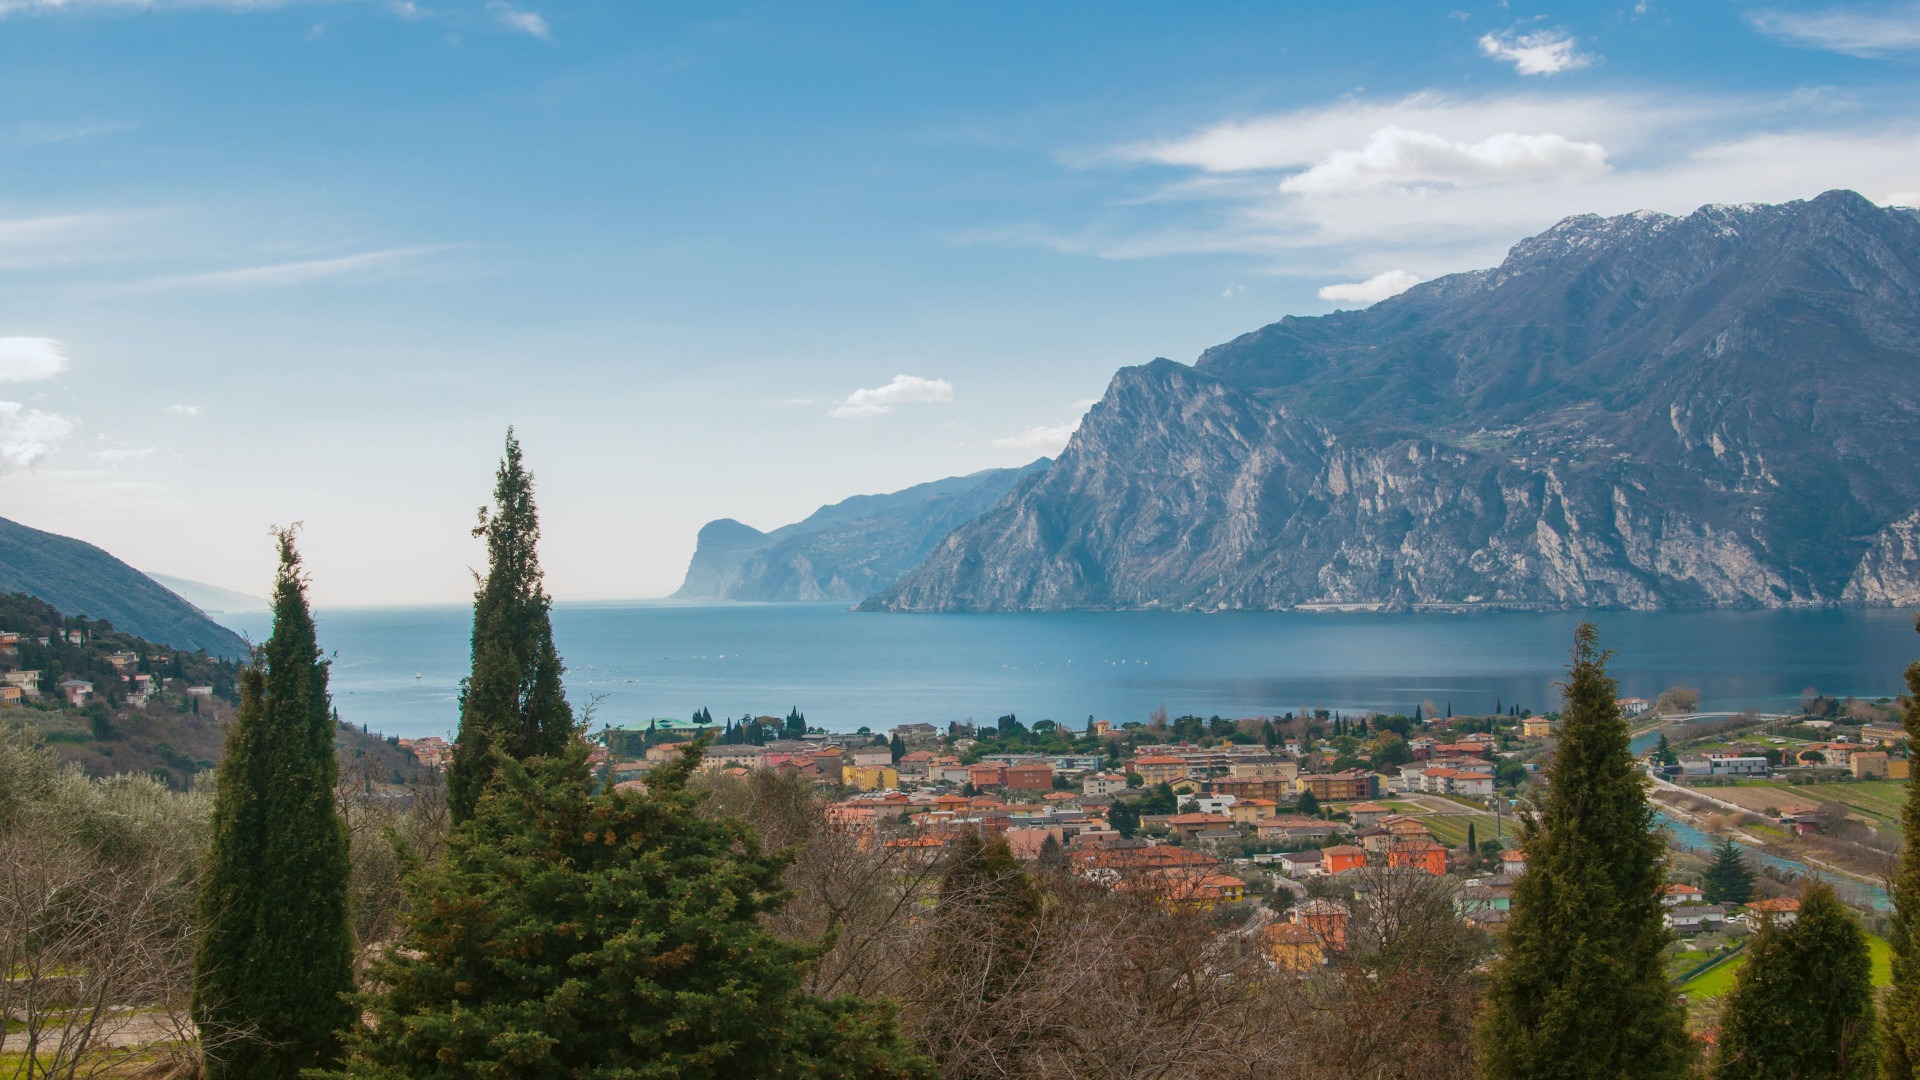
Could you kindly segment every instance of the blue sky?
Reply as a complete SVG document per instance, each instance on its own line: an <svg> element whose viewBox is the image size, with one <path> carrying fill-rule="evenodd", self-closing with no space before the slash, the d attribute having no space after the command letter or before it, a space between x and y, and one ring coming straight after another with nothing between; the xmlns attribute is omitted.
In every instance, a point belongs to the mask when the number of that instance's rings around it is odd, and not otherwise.
<svg viewBox="0 0 1920 1080"><path fill-rule="evenodd" d="M1422 278L1495 264L1511 243L1568 215L1799 198L1844 185L1882 202L1920 202L1920 117L1914 114L1920 4L1613 3L1609 4L676 4L459 0L0 0L0 515L94 541L139 566L259 594L272 572L268 525L302 520L318 599L332 605L460 600L477 553L467 532L508 423L518 425L540 483L550 585L560 597L660 596L676 586L699 524L718 515L774 527L827 501L1054 453L1118 366L1198 351L1282 316L1364 305Z"/></svg>

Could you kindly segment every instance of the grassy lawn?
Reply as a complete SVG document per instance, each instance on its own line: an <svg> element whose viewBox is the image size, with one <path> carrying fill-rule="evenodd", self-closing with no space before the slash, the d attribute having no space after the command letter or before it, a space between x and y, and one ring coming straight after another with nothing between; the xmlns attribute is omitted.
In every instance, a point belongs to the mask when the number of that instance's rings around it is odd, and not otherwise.
<svg viewBox="0 0 1920 1080"><path fill-rule="evenodd" d="M1723 997L1732 987L1739 969L1746 959L1744 953L1730 961L1714 968L1679 986L1679 991L1688 995L1690 1001L1702 1001ZM1877 987L1891 985L1891 947L1885 939L1870 935L1868 939L1872 966L1872 983Z"/></svg>
<svg viewBox="0 0 1920 1080"><path fill-rule="evenodd" d="M1438 841L1450 847L1456 847L1465 843L1469 819L1464 816L1431 815L1420 818L1422 822L1430 828ZM1490 828L1488 837L1480 837L1476 828L1476 839L1491 839Z"/></svg>
<svg viewBox="0 0 1920 1080"><path fill-rule="evenodd" d="M1863 781L1793 785L1778 780L1759 781L1751 786L1775 788L1811 800L1840 803L1885 826L1898 829L1907 786L1905 781Z"/></svg>

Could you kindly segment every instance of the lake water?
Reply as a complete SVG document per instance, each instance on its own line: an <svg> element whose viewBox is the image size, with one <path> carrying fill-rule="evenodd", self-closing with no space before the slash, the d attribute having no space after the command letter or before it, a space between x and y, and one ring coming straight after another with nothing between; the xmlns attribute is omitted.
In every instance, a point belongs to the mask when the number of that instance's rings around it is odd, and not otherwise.
<svg viewBox="0 0 1920 1080"><path fill-rule="evenodd" d="M1552 707L1579 614L1086 613L963 615L858 614L838 604L721 605L627 602L557 604L554 613L556 642L568 666L567 690L576 708L596 700L596 721L617 724L688 715L704 705L717 717L804 711L811 723L836 731L909 722L987 721L1011 711L1030 723L1047 717L1080 726L1089 715L1117 722L1145 719L1162 704L1172 714L1259 716L1316 708L1405 712L1424 702L1473 714L1516 703L1539 712ZM1805 688L1866 697L1900 693L1900 674L1920 645L1905 611L1809 611L1611 612L1594 615L1624 695L1649 697L1678 682L1701 689L1705 709L1790 709ZM393 735L449 734L456 724L456 689L467 668L470 611L453 607L319 611L321 646L336 656L331 685L342 718ZM239 615L229 622L258 641L268 632L264 615Z"/></svg>

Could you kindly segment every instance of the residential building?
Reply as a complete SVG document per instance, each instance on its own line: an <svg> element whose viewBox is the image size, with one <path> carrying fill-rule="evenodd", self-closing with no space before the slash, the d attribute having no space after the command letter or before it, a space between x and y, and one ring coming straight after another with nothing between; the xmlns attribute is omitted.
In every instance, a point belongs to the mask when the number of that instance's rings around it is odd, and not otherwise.
<svg viewBox="0 0 1920 1080"><path fill-rule="evenodd" d="M1517 876L1525 871L1525 854L1523 850L1516 848L1505 850L1501 857L1503 874Z"/></svg>
<svg viewBox="0 0 1920 1080"><path fill-rule="evenodd" d="M1235 761L1229 765L1228 776L1235 779L1252 778L1277 778L1288 782L1287 792L1292 790L1291 783L1298 775L1300 767L1296 759L1278 757L1269 757Z"/></svg>
<svg viewBox="0 0 1920 1080"><path fill-rule="evenodd" d="M1616 705L1624 714L1630 717L1640 716L1652 707L1652 702L1646 699L1637 697L1617 699Z"/></svg>
<svg viewBox="0 0 1920 1080"><path fill-rule="evenodd" d="M934 725L926 723L910 723L895 726L889 730L889 735L900 738L903 742L910 744L934 742L940 734Z"/></svg>
<svg viewBox="0 0 1920 1080"><path fill-rule="evenodd" d="M1185 839L1189 839L1208 829L1222 826L1231 827L1231 819L1223 815L1197 812L1172 815L1166 819L1166 824L1175 835Z"/></svg>
<svg viewBox="0 0 1920 1080"><path fill-rule="evenodd" d="M1705 903L1703 889L1693 885L1682 883L1668 883L1662 889L1662 904L1667 907L1673 907L1685 905L1696 905Z"/></svg>
<svg viewBox="0 0 1920 1080"><path fill-rule="evenodd" d="M998 764L981 763L968 767L966 781L976 788L1000 787L1006 784L1006 766Z"/></svg>
<svg viewBox="0 0 1920 1080"><path fill-rule="evenodd" d="M1435 876L1444 876L1448 869L1446 848L1432 840L1422 839L1395 843L1388 850L1388 867L1396 869L1417 869Z"/></svg>
<svg viewBox="0 0 1920 1080"><path fill-rule="evenodd" d="M1237 826L1255 826L1259 820L1271 817L1275 814L1278 804L1268 799L1250 798L1248 799L1236 799L1227 809L1228 815Z"/></svg>
<svg viewBox="0 0 1920 1080"><path fill-rule="evenodd" d="M1267 959L1277 967L1288 971L1305 972L1325 963L1325 947L1319 935L1307 925L1293 922L1276 922L1261 928L1262 941Z"/></svg>
<svg viewBox="0 0 1920 1080"><path fill-rule="evenodd" d="M1363 802L1348 808L1348 814L1353 825L1357 828L1365 828L1377 825L1381 819L1394 813L1389 807L1377 803Z"/></svg>
<svg viewBox="0 0 1920 1080"><path fill-rule="evenodd" d="M1717 905L1695 904L1684 904L1668 908L1663 918L1668 929L1678 933L1688 934L1716 928L1725 923L1725 909Z"/></svg>
<svg viewBox="0 0 1920 1080"><path fill-rule="evenodd" d="M873 766L843 765L840 771L840 779L842 784L860 791L880 791L893 790L899 787L899 772L890 766Z"/></svg>
<svg viewBox="0 0 1920 1080"><path fill-rule="evenodd" d="M852 756L853 764L860 767L891 767L895 765L889 746L866 746L855 749Z"/></svg>
<svg viewBox="0 0 1920 1080"><path fill-rule="evenodd" d="M906 753L895 765L903 779L927 779L930 775L931 764L938 755L930 750L917 750Z"/></svg>
<svg viewBox="0 0 1920 1080"><path fill-rule="evenodd" d="M19 670L0 674L0 684L18 688L26 698L38 698L39 692L40 671L36 670Z"/></svg>
<svg viewBox="0 0 1920 1080"><path fill-rule="evenodd" d="M1311 876L1318 876L1325 873L1322 850L1312 849L1305 851L1279 854L1279 863L1282 873L1292 878L1298 879Z"/></svg>
<svg viewBox="0 0 1920 1080"><path fill-rule="evenodd" d="M17 632L0 632L0 653L14 653L17 649L20 637Z"/></svg>
<svg viewBox="0 0 1920 1080"><path fill-rule="evenodd" d="M1162 783L1168 783L1188 777L1188 764L1183 758L1163 755L1137 757L1132 763L1132 771L1141 776L1147 785Z"/></svg>
<svg viewBox="0 0 1920 1080"><path fill-rule="evenodd" d="M1012 790L1033 791L1048 791L1053 789L1053 770L1051 765L1044 761L1031 761L1009 766L1005 770L1004 786Z"/></svg>
<svg viewBox="0 0 1920 1080"><path fill-rule="evenodd" d="M1127 790L1127 783L1124 776L1106 773L1096 773L1083 778L1082 789L1084 794L1093 797L1103 797L1121 794Z"/></svg>
<svg viewBox="0 0 1920 1080"><path fill-rule="evenodd" d="M1885 744L1907 741L1909 737L1904 728L1898 725L1885 725L1867 724L1860 729L1860 736L1863 741L1875 742Z"/></svg>
<svg viewBox="0 0 1920 1080"><path fill-rule="evenodd" d="M1194 797L1191 801L1195 810L1204 813L1222 815L1231 819L1230 809L1237 801L1236 797L1231 795L1203 794Z"/></svg>
<svg viewBox="0 0 1920 1080"><path fill-rule="evenodd" d="M85 704L93 692L94 687L91 682L77 679L69 679L58 684L58 689L70 707L79 707Z"/></svg>
<svg viewBox="0 0 1920 1080"><path fill-rule="evenodd" d="M1350 917L1350 911L1347 905L1337 900L1310 897L1300 900L1289 910L1289 921L1294 924L1306 926L1323 942L1334 948L1343 948L1346 942L1346 932Z"/></svg>
<svg viewBox="0 0 1920 1080"><path fill-rule="evenodd" d="M1749 913L1762 919L1769 920L1778 926L1784 927L1790 925L1797 920L1800 904L1798 898L1786 897L1755 900L1746 906Z"/></svg>
<svg viewBox="0 0 1920 1080"><path fill-rule="evenodd" d="M10 707L23 705L24 695L19 687L10 685L0 685L0 707Z"/></svg>
<svg viewBox="0 0 1920 1080"><path fill-rule="evenodd" d="M1311 792L1320 802L1363 800L1377 798L1379 794L1378 776L1370 771L1355 769L1337 773L1300 775L1295 783L1301 792Z"/></svg>
<svg viewBox="0 0 1920 1080"><path fill-rule="evenodd" d="M1523 737L1531 739L1538 738L1548 738L1551 734L1551 724L1545 717L1529 717L1522 720Z"/></svg>
<svg viewBox="0 0 1920 1080"><path fill-rule="evenodd" d="M1337 845L1321 850L1322 861L1325 872L1331 875L1337 875L1352 870L1364 868L1368 865L1368 853L1362 848L1351 845Z"/></svg>
<svg viewBox="0 0 1920 1080"><path fill-rule="evenodd" d="M1232 797L1239 800L1250 799L1265 799L1277 804L1292 801L1296 792L1295 778L1277 774L1268 775L1216 777L1207 781L1206 788L1212 794Z"/></svg>
<svg viewBox="0 0 1920 1080"><path fill-rule="evenodd" d="M1682 774L1689 777L1704 776L1714 777L1727 776L1766 776L1770 774L1770 763L1765 756L1717 756L1713 757L1687 758L1681 760Z"/></svg>
<svg viewBox="0 0 1920 1080"><path fill-rule="evenodd" d="M1478 772L1462 770L1453 778L1451 794L1475 797L1490 797L1494 794L1495 778L1491 772Z"/></svg>
<svg viewBox="0 0 1920 1080"><path fill-rule="evenodd" d="M1883 751L1854 751L1850 757L1850 766L1853 777L1861 779L1888 779L1888 755Z"/></svg>

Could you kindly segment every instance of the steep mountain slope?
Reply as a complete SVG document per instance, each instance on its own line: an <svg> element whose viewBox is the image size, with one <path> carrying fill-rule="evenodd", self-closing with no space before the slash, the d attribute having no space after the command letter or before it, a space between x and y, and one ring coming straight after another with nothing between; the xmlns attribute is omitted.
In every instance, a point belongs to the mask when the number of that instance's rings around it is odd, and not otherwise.
<svg viewBox="0 0 1920 1080"><path fill-rule="evenodd" d="M1499 268L1441 278L1362 311L1284 320L1205 352L1191 368L1163 360L1121 371L1051 470L1016 497L957 530L909 575L865 606L885 610L1001 610L1132 607L1233 608L1453 606L1635 607L1920 603L1920 216L1833 191L1812 200L1775 206L1708 206L1682 219L1658 214L1571 218L1517 245Z"/></svg>
<svg viewBox="0 0 1920 1080"><path fill-rule="evenodd" d="M225 659L244 658L248 647L239 636L214 622L201 611L139 571L93 545L0 519L0 593L19 592L40 598L66 614L109 621L117 629L176 649L205 650L209 655Z"/></svg>
<svg viewBox="0 0 1920 1080"><path fill-rule="evenodd" d="M922 560L952 529L994 507L1025 478L1046 468L1047 458L1021 468L993 470L931 482L888 494L856 496L820 509L804 520L766 533L729 518L710 522L699 531L696 550L676 598L768 601L791 600L858 600L890 584Z"/></svg>

